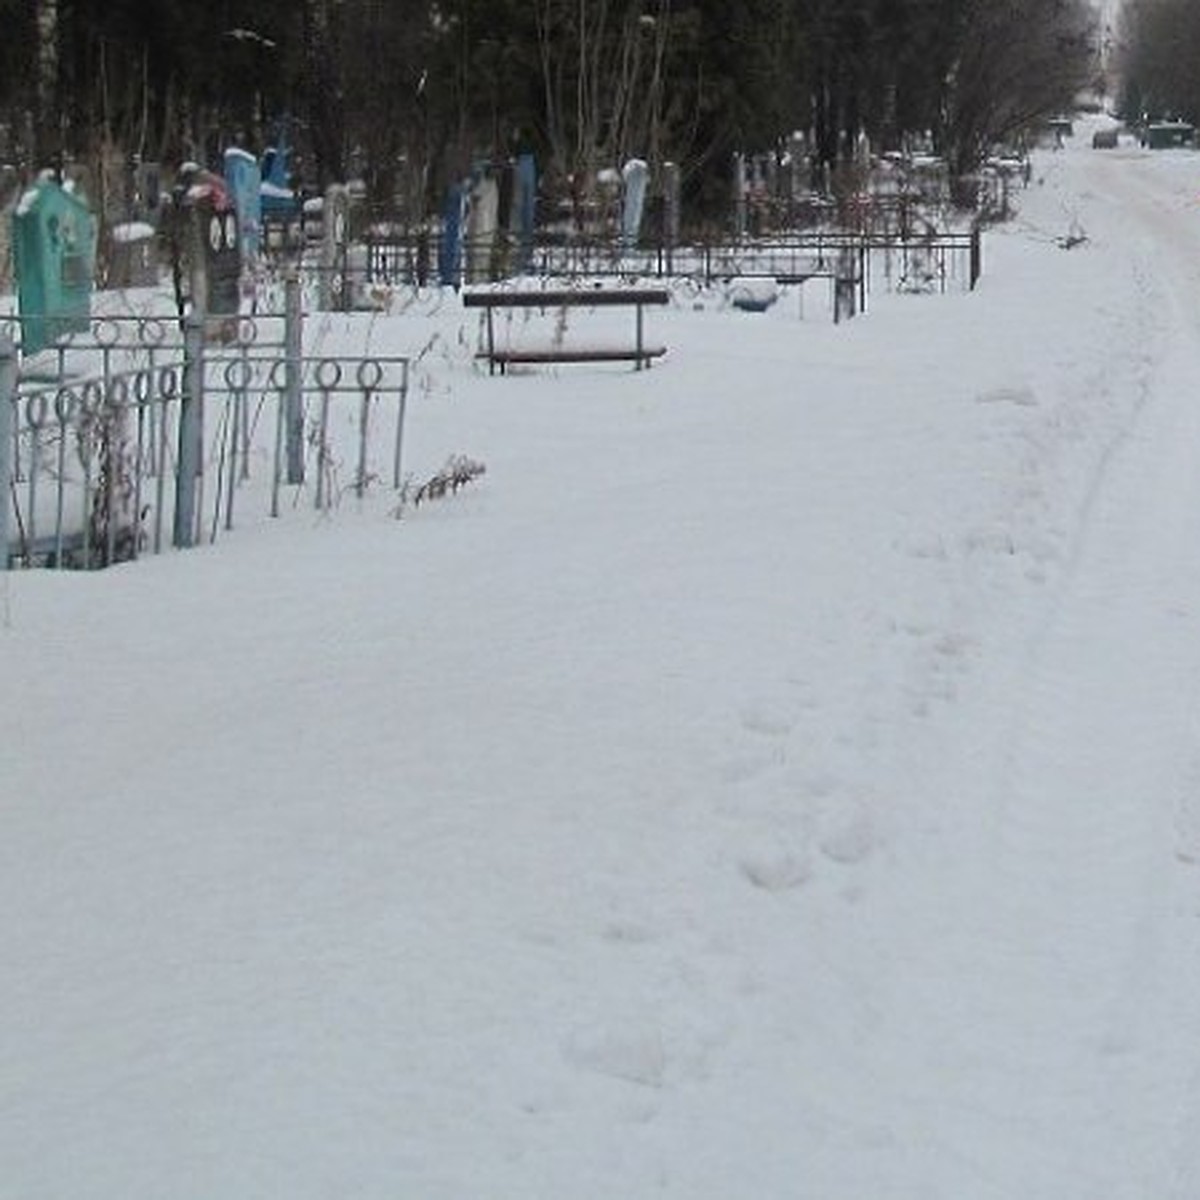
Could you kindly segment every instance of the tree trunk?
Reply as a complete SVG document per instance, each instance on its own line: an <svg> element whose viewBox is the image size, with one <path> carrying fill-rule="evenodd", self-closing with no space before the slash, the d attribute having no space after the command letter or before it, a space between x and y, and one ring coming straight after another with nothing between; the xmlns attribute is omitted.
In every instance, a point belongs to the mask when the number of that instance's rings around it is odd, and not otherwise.
<svg viewBox="0 0 1200 1200"><path fill-rule="evenodd" d="M310 105L311 136L321 187L345 178L343 134L344 126L341 98L340 59L335 41L337 11L341 0L305 0L305 67Z"/></svg>
<svg viewBox="0 0 1200 1200"><path fill-rule="evenodd" d="M58 0L37 0L36 15L37 43L37 101L34 132L34 163L39 169L49 166L61 169L61 153L57 101L59 65L58 42Z"/></svg>

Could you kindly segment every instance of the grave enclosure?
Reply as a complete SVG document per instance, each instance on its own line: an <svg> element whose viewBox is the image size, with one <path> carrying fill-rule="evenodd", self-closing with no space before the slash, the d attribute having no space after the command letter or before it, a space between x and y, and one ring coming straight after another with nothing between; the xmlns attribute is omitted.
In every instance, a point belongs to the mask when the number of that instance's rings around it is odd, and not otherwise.
<svg viewBox="0 0 1200 1200"><path fill-rule="evenodd" d="M213 541L240 520L282 516L298 506L324 512L350 498L400 493L409 361L397 356L303 355L298 281L290 286L288 311L279 316L240 317L213 342L210 322L197 312L182 324L165 318L98 317L59 350L61 370L18 382L14 338L0 333L0 477L12 480L0 503L0 544L4 566L94 567Z"/></svg>
<svg viewBox="0 0 1200 1200"><path fill-rule="evenodd" d="M17 312L0 322L0 482L0 569L16 566L93 567L208 541L233 527L235 510L277 516L303 502L325 511L349 495L364 498L369 490L399 491L408 359L382 355L358 358L304 355L300 271L290 270L277 289L281 312L244 315L243 285L261 253L260 171L251 156L230 151L223 177L193 165L182 170L170 212L184 314L177 319L94 314L92 288L96 254L95 224L83 197L47 179L25 192L14 219L14 252L19 274ZM390 437L374 437L383 421L389 422Z"/></svg>
<svg viewBox="0 0 1200 1200"><path fill-rule="evenodd" d="M655 181L639 159L604 178L604 228L587 235L536 225L537 165L525 154L500 172L480 171L451 189L441 222L415 230L370 211L351 187L334 186L316 207L288 188L285 163L230 149L219 174L185 166L165 209L149 201L163 184L156 167L146 164L134 218L159 216L159 228L137 219L127 223L126 252L109 262L110 274L131 285L163 279L153 248L168 235L176 251L186 315L178 319L102 316L92 313L97 227L82 196L45 179L24 193L12 226L19 306L0 336L0 481L0 569L15 566L91 567L212 540L251 513L276 516L302 502L321 510L375 488L399 492L409 364L403 357L306 358L301 351L301 287L320 311L380 308L394 290L484 284L462 296L487 316L489 369L523 361L605 361L619 356L641 369L665 350L644 340L642 307L664 303L673 289L724 287L756 279L801 289L815 279L827 288L834 321L865 311L871 288L922 291L974 288L982 267L980 228L959 234L911 224L905 211L852 232L820 225L802 232L755 234L748 205L733 236L696 240L681 237L676 170ZM515 302L505 284L517 275L541 278L539 298L521 304L595 304L575 289L604 283L611 304L628 304L637 317L629 344L552 350L500 347L491 324L494 308ZM244 315L250 280L258 307L279 311ZM379 443L390 447L381 462L371 461ZM383 421L387 437L370 436Z"/></svg>

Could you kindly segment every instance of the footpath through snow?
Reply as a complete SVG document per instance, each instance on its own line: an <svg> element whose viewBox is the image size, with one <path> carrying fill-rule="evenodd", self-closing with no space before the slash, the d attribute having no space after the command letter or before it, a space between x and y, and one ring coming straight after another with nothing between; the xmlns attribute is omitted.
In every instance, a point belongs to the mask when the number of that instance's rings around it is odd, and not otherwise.
<svg viewBox="0 0 1200 1200"><path fill-rule="evenodd" d="M1187 153L1091 152L1089 129L1066 151L1041 155L1016 222L987 236L984 283L974 296L872 296L868 316L835 328L789 295L763 315L683 292L653 323L670 354L650 372L568 366L488 378L471 359L478 328L452 299L386 317L313 320L314 345L419 354L405 456L418 479L461 452L488 464L477 484L395 521L381 496L323 518L245 524L215 547L88 575L17 574L2 584L0 854L0 1200L627 1198L841 1200L1193 1200L1200 1195L1200 411L1200 158Z"/></svg>
<svg viewBox="0 0 1200 1200"><path fill-rule="evenodd" d="M1042 319L1063 333L1057 395L1034 390L1019 402L1048 405L1056 448L1057 494L1040 496L1054 539L1044 593L1022 622L999 610L983 618L983 637L997 639L948 723L966 738L949 755L965 822L957 840L961 879L939 868L910 882L915 916L926 922L928 941L899 971L897 1012L920 1015L915 1039L926 1051L905 1063L903 1093L921 1096L933 1120L931 1136L951 1193L994 1196L1190 1197L1200 1194L1200 1025L1194 1001L1200 972L1200 627L1200 456L1199 175L1191 155L1158 160L1139 152L1098 155L1075 152L1041 162L1042 186L1060 194L1063 212L1088 241L1072 255L1103 257L1119 268L1072 312L1045 308ZM1089 346L1073 342L1080 319L1106 331ZM931 1060L949 1069L928 1076L921 1067Z"/></svg>

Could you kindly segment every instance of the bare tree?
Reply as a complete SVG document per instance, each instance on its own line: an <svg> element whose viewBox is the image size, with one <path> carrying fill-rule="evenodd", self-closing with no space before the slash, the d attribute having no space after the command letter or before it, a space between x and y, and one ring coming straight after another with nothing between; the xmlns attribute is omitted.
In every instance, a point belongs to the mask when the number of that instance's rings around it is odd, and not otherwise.
<svg viewBox="0 0 1200 1200"><path fill-rule="evenodd" d="M343 89L340 71L342 57L338 46L342 0L304 0L304 58L311 139L322 184L344 178L346 159Z"/></svg>
<svg viewBox="0 0 1200 1200"><path fill-rule="evenodd" d="M668 61L676 22L671 0L536 0L535 29L541 78L542 125L555 172L575 179L576 188L589 189L600 167L615 167L635 156L657 165L668 153L667 111Z"/></svg>
<svg viewBox="0 0 1200 1200"><path fill-rule="evenodd" d="M952 172L960 177L973 171L994 145L1017 136L1053 113L1069 109L1081 87L1092 81L1095 61L1096 16L1087 0L970 0L969 17L947 82L944 104L945 117L941 133Z"/></svg>

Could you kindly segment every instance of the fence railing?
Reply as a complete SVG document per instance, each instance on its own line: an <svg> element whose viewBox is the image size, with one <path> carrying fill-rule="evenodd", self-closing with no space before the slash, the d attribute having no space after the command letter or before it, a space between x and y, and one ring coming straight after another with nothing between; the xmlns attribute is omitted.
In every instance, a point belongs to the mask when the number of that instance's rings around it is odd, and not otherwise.
<svg viewBox="0 0 1200 1200"><path fill-rule="evenodd" d="M401 356L318 356L302 354L300 333L281 317L241 325L235 341L219 347L205 343L203 319L190 318L181 338L155 326L117 325L132 337L113 336L110 324L101 340L73 345L95 369L43 379L19 379L13 342L0 333L0 570L10 566L95 567L213 540L234 526L235 512L252 502L262 515L281 516L289 488L296 506L307 493L314 508L327 511L346 495L362 497L375 487L400 491L405 412L409 385L409 359ZM274 321L284 328L280 340L262 333Z"/></svg>
<svg viewBox="0 0 1200 1200"><path fill-rule="evenodd" d="M539 238L524 241L505 235L463 241L457 256L462 283L498 281L520 272L549 277L633 277L664 280L689 279L709 286L736 276L757 275L791 280L832 275L839 260L849 253L861 259L863 280L894 290L946 290L957 285L972 291L982 272L982 238L978 225L967 231L920 231L868 234L816 231L787 237L733 240L688 244L628 244L617 238ZM437 234L393 232L366 236L366 279L373 284L420 286L438 282L438 264L444 254Z"/></svg>

